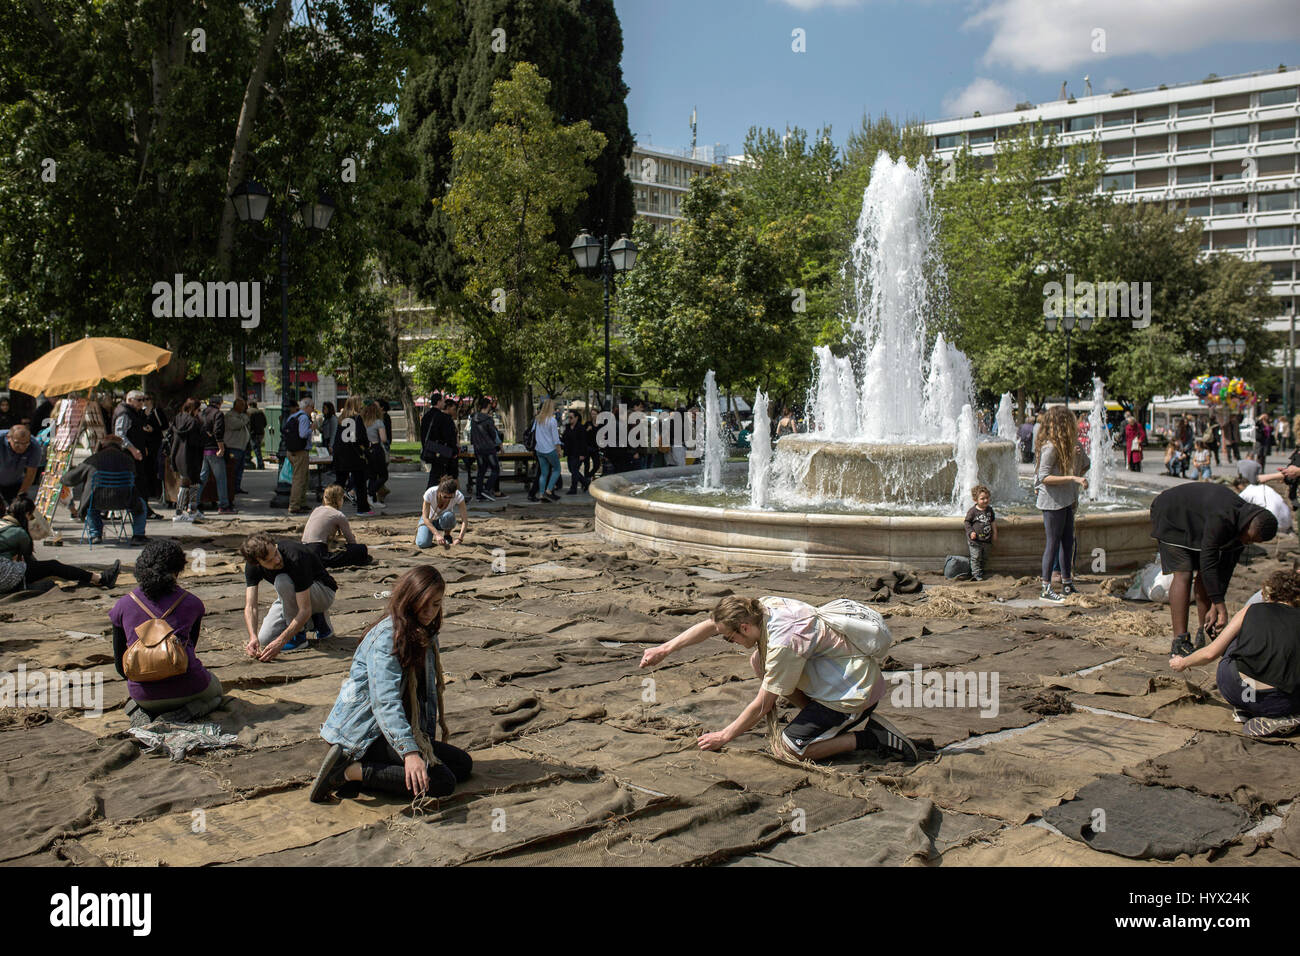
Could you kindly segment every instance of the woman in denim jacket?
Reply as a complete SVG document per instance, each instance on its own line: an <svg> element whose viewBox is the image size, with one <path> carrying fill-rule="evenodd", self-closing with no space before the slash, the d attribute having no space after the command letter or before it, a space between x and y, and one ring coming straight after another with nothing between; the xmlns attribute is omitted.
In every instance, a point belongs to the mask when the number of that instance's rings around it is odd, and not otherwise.
<svg viewBox="0 0 1300 956"><path fill-rule="evenodd" d="M413 567L400 578L392 592L385 617L372 626L354 654L350 672L320 734L331 745L309 794L312 802L325 802L332 791L345 790L412 796L446 797L471 774L472 760L467 753L445 742L448 733L441 705L444 683L437 638L441 623L445 583L433 565ZM442 740L433 739L435 723L440 727Z"/></svg>

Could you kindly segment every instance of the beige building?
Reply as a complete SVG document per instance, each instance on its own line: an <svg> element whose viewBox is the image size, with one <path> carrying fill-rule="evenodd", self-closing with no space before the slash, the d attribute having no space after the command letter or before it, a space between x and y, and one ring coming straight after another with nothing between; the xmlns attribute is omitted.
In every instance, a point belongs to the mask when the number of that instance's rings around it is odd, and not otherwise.
<svg viewBox="0 0 1300 956"><path fill-rule="evenodd" d="M636 216L648 220L655 229L666 228L671 235L682 217L681 202L689 189L691 180L699 175L707 175L728 162L723 146L674 149L636 144L626 163L627 173L633 184Z"/></svg>
<svg viewBox="0 0 1300 956"><path fill-rule="evenodd" d="M1296 307L1300 292L1300 168L1300 138L1300 70L1281 68L1232 77L1208 77L1200 82L1062 100L1039 105L1023 103L1011 111L926 124L938 157L945 160L964 146L991 166L997 141L1015 136L1020 124L1041 122L1045 128L1057 132L1063 145L1099 140L1106 163L1103 186L1122 202L1161 201L1180 208L1203 222L1202 248L1208 254L1224 251L1269 265L1277 308L1267 325L1277 336L1276 363L1290 369L1294 355Z"/></svg>

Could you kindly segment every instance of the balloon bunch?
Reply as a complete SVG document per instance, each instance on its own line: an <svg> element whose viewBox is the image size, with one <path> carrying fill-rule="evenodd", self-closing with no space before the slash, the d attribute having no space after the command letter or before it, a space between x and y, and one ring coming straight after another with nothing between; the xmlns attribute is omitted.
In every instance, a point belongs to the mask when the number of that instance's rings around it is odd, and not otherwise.
<svg viewBox="0 0 1300 956"><path fill-rule="evenodd" d="M1191 392L1197 396L1201 402L1209 406L1226 406L1235 411L1255 403L1257 399L1255 391L1245 380L1238 378L1230 378L1220 375L1212 376L1202 375L1190 381Z"/></svg>

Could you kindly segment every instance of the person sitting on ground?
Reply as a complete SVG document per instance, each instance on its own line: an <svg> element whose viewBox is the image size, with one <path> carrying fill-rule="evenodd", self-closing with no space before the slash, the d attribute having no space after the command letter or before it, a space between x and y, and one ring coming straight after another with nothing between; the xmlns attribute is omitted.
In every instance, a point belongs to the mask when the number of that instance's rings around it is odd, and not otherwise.
<svg viewBox="0 0 1300 956"><path fill-rule="evenodd" d="M968 540L968 547L971 564L971 576L974 581L984 581L984 569L988 551L997 539L996 517L991 505L991 491L986 485L978 484L972 488L971 494L975 504L966 514L964 525Z"/></svg>
<svg viewBox="0 0 1300 956"><path fill-rule="evenodd" d="M1216 483L1185 484L1162 492L1151 504L1152 537L1156 538L1163 572L1174 575L1168 593L1174 636L1170 654L1185 655L1204 646L1207 636L1214 637L1229 621L1224 598L1245 544L1271 540L1277 534L1277 519L1267 510L1244 500L1228 486ZM1189 601L1194 588L1200 624L1195 646L1188 633Z"/></svg>
<svg viewBox="0 0 1300 956"><path fill-rule="evenodd" d="M313 550L326 568L332 568L362 565L369 563L368 549L364 544L358 543L347 519L341 510L345 492L340 484L332 484L323 491L323 504L313 510L304 527L302 542ZM344 537L345 545L342 550L330 552L330 543L335 534Z"/></svg>
<svg viewBox="0 0 1300 956"><path fill-rule="evenodd" d="M320 733L330 746L308 796L312 802L326 802L332 792L355 790L403 796L446 797L472 773L472 758L464 751L447 743L444 691L445 683L438 640L443 614L445 583L439 572L429 564L407 570L394 586L384 616L371 626L353 655L350 673ZM435 739L435 726L441 730L441 739Z"/></svg>
<svg viewBox="0 0 1300 956"><path fill-rule="evenodd" d="M51 560L35 559L32 523L36 512L36 505L28 495L21 495L10 504L6 514L0 521L0 562L22 565L21 569L8 566L0 569L0 582L8 582L7 591L35 588L38 582L51 578L75 581L79 584L94 584L110 590L115 584L120 570L121 562L116 560L108 571L96 572Z"/></svg>
<svg viewBox="0 0 1300 956"><path fill-rule="evenodd" d="M90 495L95 472L137 474L136 460L125 450L123 440L117 434L104 435L99 441L95 454L65 473L61 480L62 484L81 489L77 496L80 506L78 513L85 515L91 545L103 543L103 519L98 508L91 507ZM139 487L134 487L133 492L135 499L132 504L132 545L142 545L147 541L146 532L149 509ZM100 494L113 493L106 490Z"/></svg>
<svg viewBox="0 0 1300 956"><path fill-rule="evenodd" d="M118 600L109 612L113 630L113 650L116 669L127 682L129 696L150 717L175 715L177 722L190 722L207 715L221 703L223 688L217 677L206 670L197 655L196 648L205 607L197 596L178 585L177 578L188 563L185 551L175 540L156 539L147 543L135 563L136 588ZM126 668L125 658L130 647L151 628L149 621L161 620L176 637L184 650L186 666L181 673L158 679L133 678ZM156 635L146 637L151 643L156 643Z"/></svg>
<svg viewBox="0 0 1300 956"><path fill-rule="evenodd" d="M246 598L244 616L249 639L245 649L248 655L264 662L273 660L281 650L293 650L305 643L309 619L317 640L326 640L334 635L326 613L334 602L338 587L315 552L309 546L287 539L275 540L262 531L247 537L239 553L245 558ZM277 595L259 629L257 624L258 588L261 581L271 582ZM293 607L294 615L291 620L286 609Z"/></svg>
<svg viewBox="0 0 1300 956"><path fill-rule="evenodd" d="M1193 479L1200 481L1209 481L1213 477L1210 462L1212 456L1204 441L1198 439L1195 443L1195 451L1192 458Z"/></svg>
<svg viewBox="0 0 1300 956"><path fill-rule="evenodd" d="M757 599L728 596L720 600L708 617L662 645L644 651L640 667L656 666L672 653L716 635L752 651L750 659L755 675L763 682L755 698L724 730L700 735L698 745L701 750L717 750L755 726L765 716L773 714L768 726L774 728L774 709L782 696L801 710L772 744L774 754L782 758L822 760L847 752L868 749L911 762L920 760L916 746L887 720L873 713L886 688L879 660L892 639L879 613L859 603L840 599L818 609L798 600L772 596Z"/></svg>
<svg viewBox="0 0 1300 956"><path fill-rule="evenodd" d="M1220 660L1216 674L1216 683L1221 694L1235 709L1236 719L1244 722L1243 733L1253 737L1288 736L1300 728L1300 573L1293 571L1276 571L1265 580L1262 590L1263 602L1243 607L1209 645L1186 656L1173 655L1168 664L1176 671Z"/></svg>
<svg viewBox="0 0 1300 956"><path fill-rule="evenodd" d="M1292 510L1285 499L1276 491L1265 483L1249 484L1242 478L1238 477L1232 481L1232 487L1245 500L1268 510L1278 520L1278 533L1292 531L1293 523Z"/></svg>
<svg viewBox="0 0 1300 956"><path fill-rule="evenodd" d="M466 502L455 477L445 476L436 487L426 489L423 495L420 521L417 527L416 544L418 548L425 549L436 543L449 548L452 543L450 532L455 525L458 513L461 526L453 543L462 544L467 527L468 514Z"/></svg>

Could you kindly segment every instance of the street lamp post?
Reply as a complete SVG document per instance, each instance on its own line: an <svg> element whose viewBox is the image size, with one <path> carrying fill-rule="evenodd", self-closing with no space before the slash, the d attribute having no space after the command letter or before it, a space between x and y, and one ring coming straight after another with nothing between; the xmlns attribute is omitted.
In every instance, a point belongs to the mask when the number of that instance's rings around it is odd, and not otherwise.
<svg viewBox="0 0 1300 956"><path fill-rule="evenodd" d="M1064 400L1068 408L1071 371L1071 334L1077 325L1080 331L1088 332L1093 322L1090 308L1085 305L1082 311L1076 315L1073 303L1067 301L1064 305L1063 316L1044 315L1045 328L1049 332L1055 332L1059 326L1064 332L1066 340L1066 356Z"/></svg>
<svg viewBox="0 0 1300 956"><path fill-rule="evenodd" d="M1207 349L1211 356L1222 356L1229 359L1234 356L1239 358L1244 355L1247 346L1244 338L1238 338L1235 342L1225 337L1208 340ZM1225 360L1225 365L1230 372L1237 363Z"/></svg>
<svg viewBox="0 0 1300 956"><path fill-rule="evenodd" d="M603 286L604 314L604 352L605 410L613 410L610 362L610 296L612 279L615 272L626 272L634 267L638 253L638 246L624 235L611 246L607 235L597 239L583 229L573 242L570 247L579 268L586 271L599 268Z"/></svg>
<svg viewBox="0 0 1300 956"><path fill-rule="evenodd" d="M324 233L331 221L335 205L328 196L323 195L315 202L298 201L293 190L288 188L277 210L278 238L266 238L253 234L254 239L268 244L279 242L279 274L281 297L281 393L280 444L283 450L284 429L288 416L290 377L290 360L288 326L290 224L292 211L302 211L309 231L309 239ZM259 224L264 220L271 198L269 191L255 181L247 180L240 183L230 195L240 222ZM288 501L288 489L277 482L276 494L271 503L271 507L284 507Z"/></svg>

